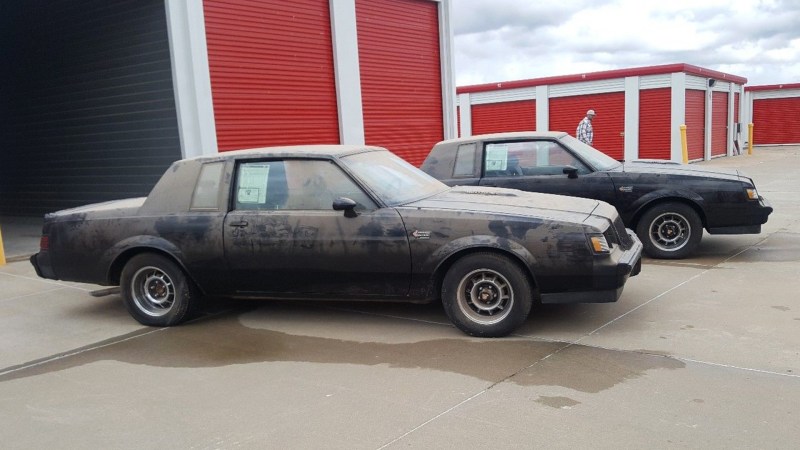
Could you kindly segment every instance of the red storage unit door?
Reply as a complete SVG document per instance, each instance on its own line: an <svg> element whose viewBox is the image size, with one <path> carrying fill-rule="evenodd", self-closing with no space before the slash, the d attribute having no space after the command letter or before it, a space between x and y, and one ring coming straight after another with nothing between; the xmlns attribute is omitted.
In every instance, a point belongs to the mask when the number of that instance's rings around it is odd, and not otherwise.
<svg viewBox="0 0 800 450"><path fill-rule="evenodd" d="M753 100L754 145L773 144L800 144L800 126L798 126L798 118L800 118L800 97L785 97L787 98L757 99Z"/></svg>
<svg viewBox="0 0 800 450"><path fill-rule="evenodd" d="M740 94L735 92L734 97L734 126L736 125L735 124L739 123L740 112Z"/></svg>
<svg viewBox="0 0 800 450"><path fill-rule="evenodd" d="M473 135L502 132L525 131L531 131L536 129L536 104L535 100L519 101L473 105L471 110L472 116L472 131Z"/></svg>
<svg viewBox="0 0 800 450"><path fill-rule="evenodd" d="M721 156L727 154L727 129L728 109L728 93L724 92L712 92L712 115L711 156Z"/></svg>
<svg viewBox="0 0 800 450"><path fill-rule="evenodd" d="M328 0L298 0L290 2L279 0L203 0L210 73L218 146L220 151L275 145L306 144L340 144L331 34L331 25Z"/></svg>
<svg viewBox="0 0 800 450"><path fill-rule="evenodd" d="M686 93L685 118L686 118L687 134L688 160L704 159L705 131L705 91L695 90L687 90Z"/></svg>
<svg viewBox="0 0 800 450"><path fill-rule="evenodd" d="M457 117L457 136L461 138L461 107L460 105L456 107Z"/></svg>
<svg viewBox="0 0 800 450"><path fill-rule="evenodd" d="M607 93L555 98L550 99L549 106L549 129L553 131L565 131L574 137L578 125L585 115L587 110L593 109L597 112L592 122L594 133L593 146L599 150L616 159L622 160L624 156L624 129L625 97L624 92Z"/></svg>
<svg viewBox="0 0 800 450"><path fill-rule="evenodd" d="M640 90L639 131L639 159L658 159L671 160L671 88L660 88L658 89Z"/></svg>
<svg viewBox="0 0 800 450"><path fill-rule="evenodd" d="M413 164L420 165L435 143L444 138L439 31L438 2L424 0L356 0L356 7L363 110L366 143L387 148Z"/></svg>

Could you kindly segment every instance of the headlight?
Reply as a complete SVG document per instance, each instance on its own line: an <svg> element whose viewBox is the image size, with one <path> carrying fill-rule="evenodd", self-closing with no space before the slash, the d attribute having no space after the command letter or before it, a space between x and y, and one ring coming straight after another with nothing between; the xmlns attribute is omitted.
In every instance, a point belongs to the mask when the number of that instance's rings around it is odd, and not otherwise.
<svg viewBox="0 0 800 450"><path fill-rule="evenodd" d="M593 251L597 254L606 254L610 253L610 247L604 235L600 234L593 234L588 236Z"/></svg>
<svg viewBox="0 0 800 450"><path fill-rule="evenodd" d="M754 187L752 188L747 188L746 191L747 195L750 200L757 200L759 199L759 195L756 188Z"/></svg>

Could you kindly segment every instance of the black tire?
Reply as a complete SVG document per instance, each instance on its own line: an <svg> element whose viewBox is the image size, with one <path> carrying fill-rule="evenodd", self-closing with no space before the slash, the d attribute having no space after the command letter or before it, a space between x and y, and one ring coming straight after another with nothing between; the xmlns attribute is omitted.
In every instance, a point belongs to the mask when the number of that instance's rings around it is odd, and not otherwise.
<svg viewBox="0 0 800 450"><path fill-rule="evenodd" d="M175 325L185 320L193 306L197 303L198 293L192 282L186 276L181 268L169 258L154 253L145 253L134 256L125 266L121 275L121 292L124 303L129 313L141 324L151 326L170 326Z"/></svg>
<svg viewBox="0 0 800 450"><path fill-rule="evenodd" d="M508 335L518 328L527 318L531 310L533 294L530 281L522 269L506 257L493 253L476 253L465 256L454 263L444 277L441 294L443 305L446 313L453 324L468 335L482 337L500 337Z"/></svg>
<svg viewBox="0 0 800 450"><path fill-rule="evenodd" d="M644 213L637 224L636 232L643 244L645 253L652 258L665 259L682 259L694 252L701 240L703 232L703 227L700 218L695 210L686 204L674 202L668 202L655 205Z"/></svg>

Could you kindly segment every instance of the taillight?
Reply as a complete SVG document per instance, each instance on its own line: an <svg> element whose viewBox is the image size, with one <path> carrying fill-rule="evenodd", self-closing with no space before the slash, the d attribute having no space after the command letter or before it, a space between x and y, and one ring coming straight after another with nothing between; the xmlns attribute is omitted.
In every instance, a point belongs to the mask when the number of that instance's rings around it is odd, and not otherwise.
<svg viewBox="0 0 800 450"><path fill-rule="evenodd" d="M45 235L42 235L40 239L40 249L41 251L45 251L49 249L49 237Z"/></svg>

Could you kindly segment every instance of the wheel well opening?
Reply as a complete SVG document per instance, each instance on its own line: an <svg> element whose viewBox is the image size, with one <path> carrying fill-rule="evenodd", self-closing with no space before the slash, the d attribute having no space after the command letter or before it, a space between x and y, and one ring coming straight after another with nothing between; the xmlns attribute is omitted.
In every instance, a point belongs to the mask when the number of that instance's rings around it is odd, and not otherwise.
<svg viewBox="0 0 800 450"><path fill-rule="evenodd" d="M658 205L666 203L680 203L690 207L696 212L701 221L703 227L707 229L707 223L705 214L701 207L696 203L688 199L679 197L667 197L655 200L648 203L639 209L628 228L636 230L643 215L652 208Z"/></svg>
<svg viewBox="0 0 800 450"><path fill-rule="evenodd" d="M528 279L534 292L534 298L538 298L537 287L538 286L534 275L531 270L519 256L511 252L489 247L478 247L472 248L464 249L449 256L438 268L434 275L435 279L433 284L435 289L434 295L437 300L441 300L441 296L442 284L445 276L454 263L460 259L466 256L477 253L492 253L506 257L521 269Z"/></svg>
<svg viewBox="0 0 800 450"><path fill-rule="evenodd" d="M164 251L154 248L144 247L140 247L127 250L118 256L112 264L109 270L108 278L111 285L119 285L120 283L122 271L127 263L134 257L140 254L147 253L157 254L169 259L173 262L186 273L182 265L170 254ZM187 273L187 278L191 279Z"/></svg>

